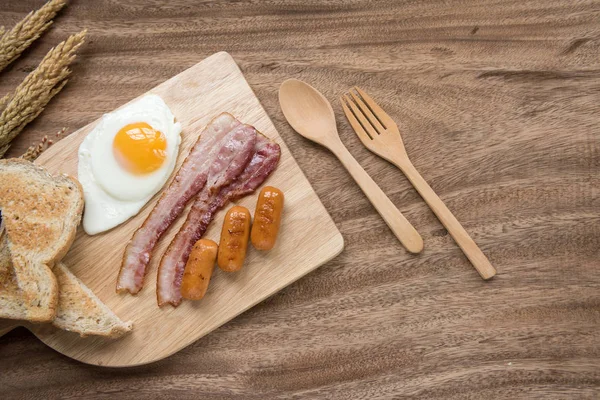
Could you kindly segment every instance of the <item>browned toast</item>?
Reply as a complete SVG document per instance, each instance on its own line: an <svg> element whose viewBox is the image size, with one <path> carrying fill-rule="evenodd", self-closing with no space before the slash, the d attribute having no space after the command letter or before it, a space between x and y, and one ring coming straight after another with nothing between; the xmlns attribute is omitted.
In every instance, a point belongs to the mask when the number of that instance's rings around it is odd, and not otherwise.
<svg viewBox="0 0 600 400"><path fill-rule="evenodd" d="M52 323L56 327L65 330L75 332L83 336L95 335L116 338L130 331L132 327L131 322L124 322L120 319L105 305L62 263L58 261L54 268L58 286L59 294L56 317ZM21 291L18 287L6 241L6 237L0 231L0 309L4 318L19 319L27 319L27 310L24 304Z"/></svg>
<svg viewBox="0 0 600 400"><path fill-rule="evenodd" d="M65 175L52 176L46 170L27 161L18 159L0 160L0 208L7 238L7 243L11 258L17 283L21 293L22 305L25 309L25 319L36 322L45 322L55 320L58 300L58 286L51 267L66 254L74 239L77 227L80 221L84 203L82 190L78 181ZM11 318L11 310L0 309L0 317Z"/></svg>

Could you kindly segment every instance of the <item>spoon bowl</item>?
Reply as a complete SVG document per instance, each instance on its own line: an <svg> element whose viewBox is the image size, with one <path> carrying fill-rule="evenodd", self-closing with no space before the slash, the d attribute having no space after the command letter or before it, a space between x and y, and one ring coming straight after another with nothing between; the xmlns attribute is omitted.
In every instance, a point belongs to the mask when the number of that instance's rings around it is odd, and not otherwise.
<svg viewBox="0 0 600 400"><path fill-rule="evenodd" d="M295 79L288 79L281 84L279 92L279 100L282 111L288 122L294 130L304 137L310 140L329 148L339 142L341 144L336 126L335 114L329 101L317 90L305 82Z"/></svg>

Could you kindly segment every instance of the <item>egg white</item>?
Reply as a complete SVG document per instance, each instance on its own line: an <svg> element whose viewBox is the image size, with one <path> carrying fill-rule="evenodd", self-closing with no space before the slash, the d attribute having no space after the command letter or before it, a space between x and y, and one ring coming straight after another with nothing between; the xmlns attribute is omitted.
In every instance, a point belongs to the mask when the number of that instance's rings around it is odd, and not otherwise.
<svg viewBox="0 0 600 400"><path fill-rule="evenodd" d="M162 188L174 169L181 140L181 127L168 107L158 95L148 95L114 112L104 115L100 122L85 138L79 149L78 178L82 185L84 193L85 207L83 219L83 226L86 233L93 235L115 227L138 213L145 204ZM137 122L145 122L166 136L166 157L162 166L152 173L140 175L133 174L122 168L113 156L113 143L115 136L123 126Z"/></svg>

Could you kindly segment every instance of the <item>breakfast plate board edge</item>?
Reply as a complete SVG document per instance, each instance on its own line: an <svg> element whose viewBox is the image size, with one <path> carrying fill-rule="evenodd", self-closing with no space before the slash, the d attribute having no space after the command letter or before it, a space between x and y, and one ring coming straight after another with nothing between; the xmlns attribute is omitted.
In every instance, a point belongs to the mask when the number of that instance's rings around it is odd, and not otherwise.
<svg viewBox="0 0 600 400"><path fill-rule="evenodd" d="M342 236L280 136L232 57L225 51L213 55L147 92L161 96L182 126L182 140L175 170L180 166L200 133L211 119L222 112L229 112L243 122L253 125L262 133L279 144L282 152L278 167L264 184L280 188L285 193L285 204L279 237L275 247L267 252L259 252L250 246L245 264L241 272L227 273L215 268L206 297L198 302L185 301L178 307L167 306L159 308L156 302L156 280L158 261L185 219L189 206L162 238L153 254L142 291L136 296L115 293L115 285L124 249L134 232L145 219L160 196L161 191L133 218L108 232L93 236L86 235L80 225L73 245L62 262L123 320L133 322L133 330L122 338L81 337L77 334L56 329L48 324L37 325L14 321L0 326L0 334L15 326L25 326L47 345L64 355L88 364L116 367L136 366L158 361L184 348L338 255L344 247ZM51 173L65 173L77 177L78 147L96 124L97 120L63 139L44 152L35 163L45 166ZM218 242L224 214L231 204L218 213L204 236ZM247 207L253 215L259 188L255 194L247 196L234 203Z"/></svg>

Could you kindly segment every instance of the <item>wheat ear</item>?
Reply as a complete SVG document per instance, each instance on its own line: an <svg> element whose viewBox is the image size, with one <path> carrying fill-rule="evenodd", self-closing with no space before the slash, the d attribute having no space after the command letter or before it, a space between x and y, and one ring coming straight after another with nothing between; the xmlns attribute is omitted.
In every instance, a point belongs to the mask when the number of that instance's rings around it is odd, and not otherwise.
<svg viewBox="0 0 600 400"><path fill-rule="evenodd" d="M38 10L31 12L8 32L4 32L4 28L2 27L0 42L0 71L16 59L34 41L42 35L50 26L54 17L58 11L66 5L66 0L51 0Z"/></svg>
<svg viewBox="0 0 600 400"><path fill-rule="evenodd" d="M25 126L41 113L52 97L58 93L66 83L71 72L69 66L75 58L75 52L83 43L87 30L71 36L49 51L37 68L29 74L15 90L0 101L7 103L0 116L0 158L8 149L9 143L20 133Z"/></svg>

